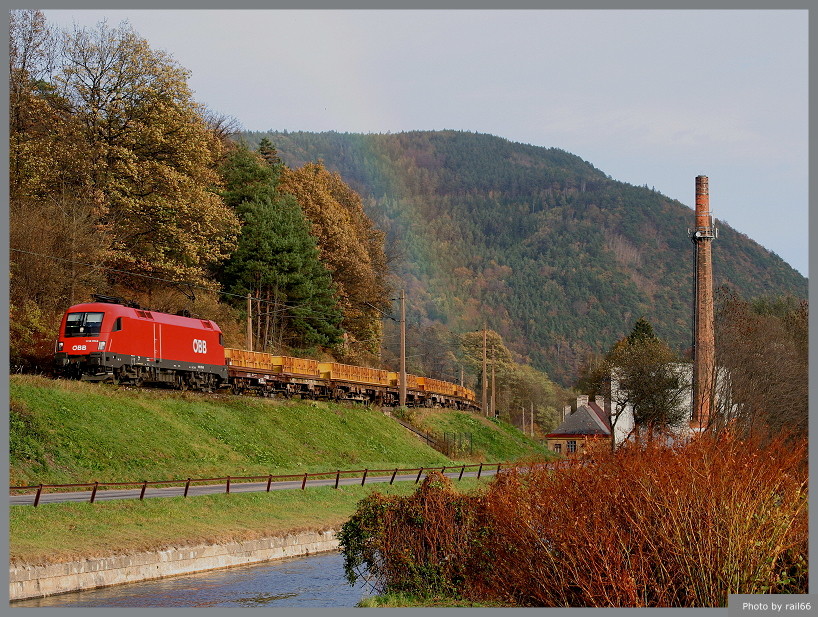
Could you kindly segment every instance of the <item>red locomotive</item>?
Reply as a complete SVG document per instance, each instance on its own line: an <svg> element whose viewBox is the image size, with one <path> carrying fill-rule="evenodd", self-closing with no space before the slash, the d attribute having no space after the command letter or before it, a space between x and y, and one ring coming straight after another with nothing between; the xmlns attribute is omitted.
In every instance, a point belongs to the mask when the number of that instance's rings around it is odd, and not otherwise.
<svg viewBox="0 0 818 617"><path fill-rule="evenodd" d="M147 310L113 297L94 295L94 302L69 307L61 323L55 356L56 371L65 377L139 385L144 383L165 384L184 390L189 388L206 391L229 387L234 393L253 392L261 395L360 401L379 405L396 406L398 399L398 374L377 369L255 352L224 348L221 329L211 321ZM407 375L407 404L411 406L443 406L461 409L478 409L472 390L447 382Z"/></svg>
<svg viewBox="0 0 818 617"><path fill-rule="evenodd" d="M221 331L218 325L211 321L141 309L135 305L126 305L121 299L94 295L95 302L76 305L69 308L62 320L55 357L56 368L64 375L95 381L109 380L115 383L131 383L137 385L147 382L172 384L181 389L189 387L206 390L213 390L226 382L228 377Z"/></svg>

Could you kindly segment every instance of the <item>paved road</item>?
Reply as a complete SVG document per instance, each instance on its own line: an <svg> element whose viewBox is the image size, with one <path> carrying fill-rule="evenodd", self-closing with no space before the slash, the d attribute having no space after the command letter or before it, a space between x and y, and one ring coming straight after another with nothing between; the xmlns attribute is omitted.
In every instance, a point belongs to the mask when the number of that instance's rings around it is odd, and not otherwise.
<svg viewBox="0 0 818 617"><path fill-rule="evenodd" d="M82 491L41 493L39 504L66 502L89 502L92 490ZM103 501L119 499L140 499L141 486L124 489L98 489L95 496L95 501ZM185 486L173 486L175 487L146 488L144 498L184 496ZM267 481L260 482L230 482L230 493L257 492L267 491ZM215 485L190 485L188 496L226 493L226 483ZM9 505L33 505L36 493L9 495ZM282 490L301 489L303 479L297 480L272 482L269 490ZM321 486L335 486L335 478L322 479L308 478L306 488ZM383 476L367 476L365 483L389 483L392 478L391 474ZM361 485L362 477L341 477L338 485ZM418 474L413 473L395 475L394 482L416 481ZM456 467L454 471L448 471L444 474L457 482L461 471ZM482 469L481 477L495 475L498 468L494 467ZM465 471L463 477L477 477L477 471Z"/></svg>

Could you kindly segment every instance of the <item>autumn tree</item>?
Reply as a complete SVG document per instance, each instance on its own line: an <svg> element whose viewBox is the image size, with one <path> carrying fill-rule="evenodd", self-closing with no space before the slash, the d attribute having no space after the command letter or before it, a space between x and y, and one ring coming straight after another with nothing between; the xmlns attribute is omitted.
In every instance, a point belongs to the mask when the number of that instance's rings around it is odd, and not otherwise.
<svg viewBox="0 0 818 617"><path fill-rule="evenodd" d="M298 169L283 168L279 189L295 196L305 216L311 222L311 233L316 238L321 258L330 271L337 288L338 298L344 314L342 325L350 338L348 342L373 355L377 354L382 338L382 311L389 311L386 258L384 251L384 234L376 229L365 213L360 196L347 186L338 174L329 172L321 163L308 163ZM272 144L262 144L262 153L265 157L276 156L271 150Z"/></svg>
<svg viewBox="0 0 818 617"><path fill-rule="evenodd" d="M618 420L628 409L632 411L635 428L641 432L646 430L649 435L676 428L689 418L690 371L680 363L680 358L668 345L654 334L652 325L641 317L635 324L630 334L615 344L606 357L603 367L611 382L611 424L614 429ZM615 437L612 429L612 446Z"/></svg>
<svg viewBox="0 0 818 617"><path fill-rule="evenodd" d="M337 344L341 336L339 325L341 318L330 273L320 260L314 238L310 234L310 227L294 198L279 191L277 185L280 168L271 165L259 154L240 144L228 155L222 170L225 186L223 197L238 214L242 223L237 249L223 267L221 278L226 288L235 295L249 294L257 300L254 349L280 352L284 346L309 347L317 345L327 346Z"/></svg>
<svg viewBox="0 0 818 617"><path fill-rule="evenodd" d="M490 329L486 331L487 383L491 396L492 365L494 369L495 401L499 416L529 432L532 414L536 425L545 432L556 426L557 411L563 392L549 379L548 375L528 365L517 362L512 353L505 344L501 335ZM482 386L483 330L478 330L461 335L461 362L473 373L478 375L477 389L477 400L481 398Z"/></svg>
<svg viewBox="0 0 818 617"><path fill-rule="evenodd" d="M100 196L93 188L88 172L89 162L81 128L69 103L50 81L53 73L57 38L39 11L10 11L9 198L10 288L11 362L14 369L47 370L60 313L71 303L104 286L105 278L97 267L104 262L107 240L97 230Z"/></svg>
<svg viewBox="0 0 818 617"><path fill-rule="evenodd" d="M12 318L19 335L39 333L52 340L54 332L41 332L38 323L55 323L59 313L75 301L87 299L91 292L117 293L116 285L127 286L127 296L151 303L150 293L168 284L147 279L146 275L212 288L211 268L233 250L238 221L216 192L220 180L215 168L223 143L202 115L203 109L193 101L186 80L188 74L163 53L153 50L127 26L74 29L70 32L52 31L39 11L10 12L10 150L9 163Z"/></svg>
<svg viewBox="0 0 818 617"><path fill-rule="evenodd" d="M718 372L716 398L717 411L713 417L716 429L731 425L747 432L760 431L771 433L789 432L806 436L808 421L808 302L788 296L771 298L763 297L751 302L743 299L723 288L718 295L716 318L716 361Z"/></svg>
<svg viewBox="0 0 818 617"><path fill-rule="evenodd" d="M71 112L82 128L92 186L102 196L98 226L110 236L108 264L118 269L208 285L210 267L231 254L239 222L216 192L220 180L215 167L222 153L222 143L202 118L203 109L193 101L187 81L188 73L162 51L154 50L126 24L113 29L102 23L94 29L78 28L64 34L61 50L61 63L53 81L71 108ZM146 279L123 276L120 282L149 292L151 285Z"/></svg>

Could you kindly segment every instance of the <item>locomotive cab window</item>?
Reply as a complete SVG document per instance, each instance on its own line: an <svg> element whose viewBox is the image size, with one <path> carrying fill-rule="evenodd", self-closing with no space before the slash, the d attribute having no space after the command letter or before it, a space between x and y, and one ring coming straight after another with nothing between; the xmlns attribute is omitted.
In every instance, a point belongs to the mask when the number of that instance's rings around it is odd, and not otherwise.
<svg viewBox="0 0 818 617"><path fill-rule="evenodd" d="M70 313L67 317L65 329L65 337L83 337L96 336L100 334L104 313L100 312L83 312L81 313Z"/></svg>

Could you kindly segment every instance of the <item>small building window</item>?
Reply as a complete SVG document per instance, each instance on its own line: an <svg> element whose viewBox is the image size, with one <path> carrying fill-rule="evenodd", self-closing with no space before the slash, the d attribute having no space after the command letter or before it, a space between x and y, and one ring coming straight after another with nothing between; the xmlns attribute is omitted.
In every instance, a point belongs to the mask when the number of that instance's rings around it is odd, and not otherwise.
<svg viewBox="0 0 818 617"><path fill-rule="evenodd" d="M558 453L562 452L561 451L561 443L557 443L553 445L553 450Z"/></svg>
<svg viewBox="0 0 818 617"><path fill-rule="evenodd" d="M577 447L576 445L576 441L574 440L568 440L567 443L567 452L570 453L576 452Z"/></svg>

